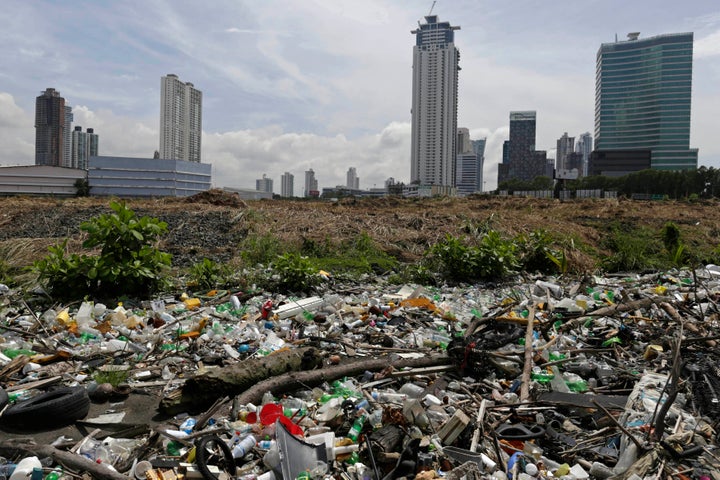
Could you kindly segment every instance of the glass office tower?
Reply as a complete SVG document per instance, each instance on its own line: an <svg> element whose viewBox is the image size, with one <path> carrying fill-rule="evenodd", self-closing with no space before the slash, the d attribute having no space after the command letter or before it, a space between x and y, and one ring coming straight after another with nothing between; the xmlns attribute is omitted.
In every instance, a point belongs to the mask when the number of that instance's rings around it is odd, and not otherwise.
<svg viewBox="0 0 720 480"><path fill-rule="evenodd" d="M626 41L602 44L597 54L596 76L595 131L595 151L624 150L651 150L651 168L665 170L697 169L698 149L689 149L691 109L693 33L666 34L639 40L639 33L630 33Z"/></svg>

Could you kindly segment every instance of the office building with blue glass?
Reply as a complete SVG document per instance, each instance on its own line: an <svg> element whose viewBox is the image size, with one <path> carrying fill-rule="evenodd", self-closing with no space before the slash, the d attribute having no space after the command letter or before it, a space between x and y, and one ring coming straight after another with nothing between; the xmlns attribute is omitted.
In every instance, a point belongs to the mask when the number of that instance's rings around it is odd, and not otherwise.
<svg viewBox="0 0 720 480"><path fill-rule="evenodd" d="M595 130L595 152L644 150L650 152L651 168L662 170L680 170L697 169L698 150L690 147L693 33L665 34L640 40L639 33L630 33L626 41L602 44L597 54L596 69Z"/></svg>

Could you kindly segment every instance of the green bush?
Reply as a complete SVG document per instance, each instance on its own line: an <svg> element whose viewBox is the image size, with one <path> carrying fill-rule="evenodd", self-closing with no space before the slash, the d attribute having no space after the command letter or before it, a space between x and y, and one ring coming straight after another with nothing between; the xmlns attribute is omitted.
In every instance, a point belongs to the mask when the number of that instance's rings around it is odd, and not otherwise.
<svg viewBox="0 0 720 480"><path fill-rule="evenodd" d="M191 266L189 270L189 285L207 289L211 289L216 287L223 282L226 273L226 270L219 264L208 258L204 258L202 262L199 262Z"/></svg>
<svg viewBox="0 0 720 480"><path fill-rule="evenodd" d="M428 252L431 262L441 275L450 280L468 282L482 279L501 278L517 270L519 266L517 255L517 246L514 240L504 240L496 230L489 230L480 239L477 245L471 245L459 238L448 234L444 239L431 247Z"/></svg>
<svg viewBox="0 0 720 480"><path fill-rule="evenodd" d="M101 215L81 224L79 228L88 234L82 246L87 249L100 248L99 255L66 254L67 240L61 244L49 248L49 255L33 264L32 268L40 281L44 282L52 295L63 298L75 298L87 296L114 297L123 295L144 296L167 285L166 274L171 262L170 254L162 252L151 245L168 229L166 223L147 216L140 218L123 203L112 201L110 207L114 213Z"/></svg>
<svg viewBox="0 0 720 480"><path fill-rule="evenodd" d="M528 272L553 273L560 269L564 258L564 253L553 248L553 239L548 231L541 229L533 230L529 235L520 235L516 238L519 254L519 261L523 270Z"/></svg>
<svg viewBox="0 0 720 480"><path fill-rule="evenodd" d="M286 253L278 256L272 266L273 273L277 278L277 288L284 289L293 292L307 292L320 283L320 277L314 265L308 258L296 253Z"/></svg>
<svg viewBox="0 0 720 480"><path fill-rule="evenodd" d="M661 266L658 256L661 250L656 239L644 229L630 229L615 225L605 241L605 246L611 250L610 254L601 259L602 266L606 271L613 272L640 271L657 268Z"/></svg>

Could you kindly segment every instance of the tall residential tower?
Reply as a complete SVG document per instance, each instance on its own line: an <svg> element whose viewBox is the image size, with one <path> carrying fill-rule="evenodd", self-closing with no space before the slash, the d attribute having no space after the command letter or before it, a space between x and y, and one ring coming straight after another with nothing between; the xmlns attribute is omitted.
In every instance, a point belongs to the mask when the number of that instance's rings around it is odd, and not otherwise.
<svg viewBox="0 0 720 480"><path fill-rule="evenodd" d="M180 81L177 75L170 74L161 78L160 144L160 158L197 162L201 162L202 108L202 92L194 88L193 83Z"/></svg>
<svg viewBox="0 0 720 480"><path fill-rule="evenodd" d="M454 31L461 28L457 26L451 26L449 22L439 22L436 15L425 16L426 22L410 33L416 35L416 43L413 50L412 122L411 143L411 181L426 185L454 186L455 182L455 175L457 127L459 52L454 43Z"/></svg>
<svg viewBox="0 0 720 480"><path fill-rule="evenodd" d="M70 128L66 123L66 117L65 99L53 88L47 88L40 96L36 97L35 124L36 132L35 165L64 166L66 128Z"/></svg>
<svg viewBox="0 0 720 480"><path fill-rule="evenodd" d="M595 151L603 152L628 150L649 151L651 168L665 170L697 169L698 150L689 148L691 112L692 59L693 53L693 33L666 34L639 40L638 32L628 34L628 40L602 44L597 54L596 70L595 121Z"/></svg>

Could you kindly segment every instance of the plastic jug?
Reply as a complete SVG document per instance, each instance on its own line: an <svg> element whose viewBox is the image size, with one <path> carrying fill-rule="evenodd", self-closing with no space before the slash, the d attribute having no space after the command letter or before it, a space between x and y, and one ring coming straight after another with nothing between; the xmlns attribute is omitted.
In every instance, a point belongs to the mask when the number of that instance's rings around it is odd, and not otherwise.
<svg viewBox="0 0 720 480"><path fill-rule="evenodd" d="M41 463L37 456L31 456L23 459L18 463L14 471L9 480L25 480L30 478L32 474L34 468L42 468Z"/></svg>

